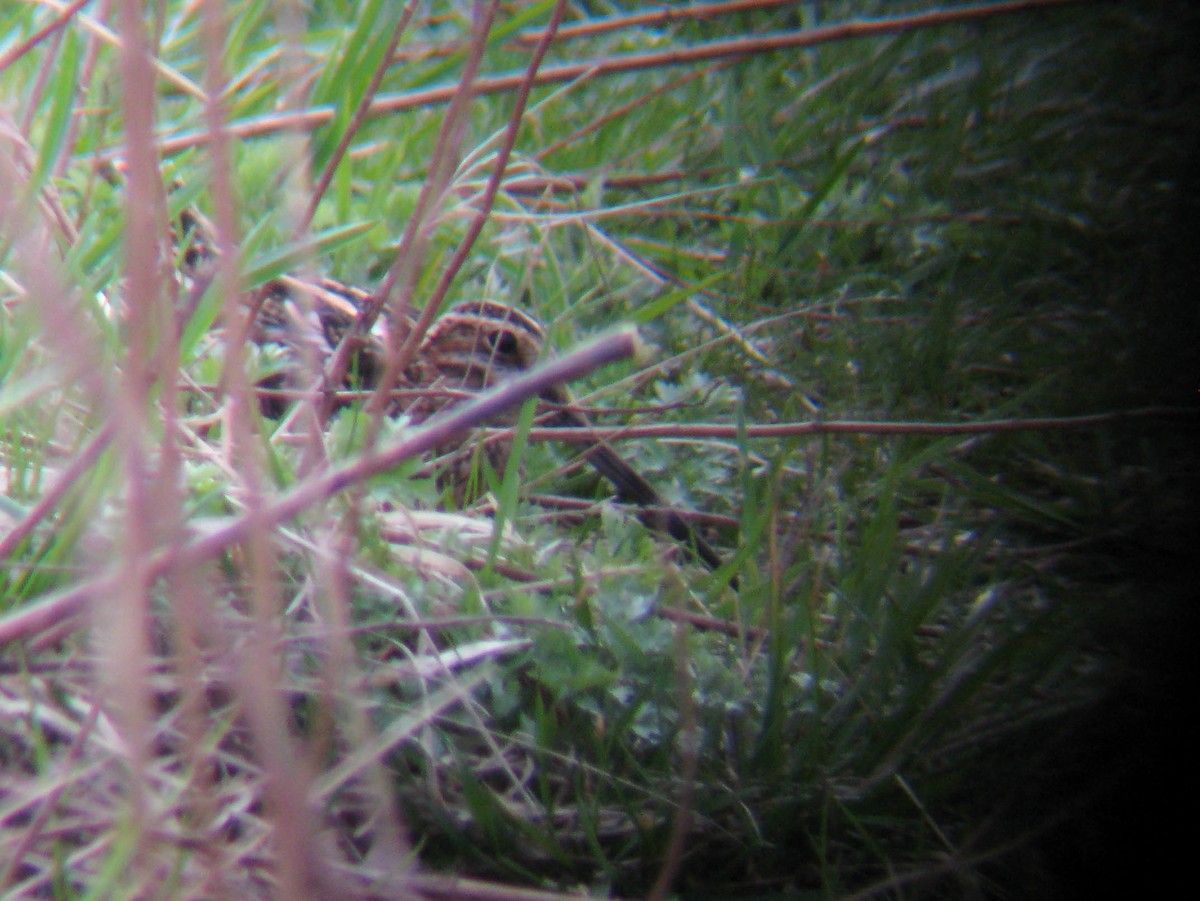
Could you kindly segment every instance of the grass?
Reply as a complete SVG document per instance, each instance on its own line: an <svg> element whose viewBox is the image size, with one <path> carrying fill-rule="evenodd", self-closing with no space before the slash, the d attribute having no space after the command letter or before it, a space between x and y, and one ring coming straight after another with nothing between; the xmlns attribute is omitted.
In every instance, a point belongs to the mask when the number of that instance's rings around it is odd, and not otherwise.
<svg viewBox="0 0 1200 901"><path fill-rule="evenodd" d="M695 897L1055 897L1100 886L1114 841L1147 888L1168 877L1174 845L1131 830L1146 798L1179 791L1166 760L1186 701L1195 417L1193 262L1185 241L1195 117L1186 4L1026 4L1024 8L950 6L938 22L925 4L773 4L647 23L606 4L570 8L531 85L533 46L555 3L506 6L473 22L458 5L411 12L397 4L313 3L302 22L277 5L246 0L210 10L168 1L140 20L133 2L108 15L119 42L76 9L51 33L51 7L13 4L0 15L0 498L0 883L11 896L533 897L532 893ZM251 385L278 362L237 335L244 293L287 271L325 273L430 311L482 295L535 313L560 359L615 324L637 324L645 353L583 371L573 390L624 455L677 507L699 513L730 561L715 574L695 565L619 506L568 445L524 418L524 472L478 473L489 493L461 510L404 447L436 436L372 414L366 399L316 427L312 403L278 422L257 416ZM216 224L226 260L207 292L154 267L174 215L193 203ZM469 103L457 83L474 68L484 89Z"/></svg>

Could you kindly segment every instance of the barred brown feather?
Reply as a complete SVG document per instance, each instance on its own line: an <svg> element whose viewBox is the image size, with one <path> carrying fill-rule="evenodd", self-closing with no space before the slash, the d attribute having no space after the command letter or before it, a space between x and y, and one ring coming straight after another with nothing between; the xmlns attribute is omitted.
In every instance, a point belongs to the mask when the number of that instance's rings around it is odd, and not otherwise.
<svg viewBox="0 0 1200 901"><path fill-rule="evenodd" d="M417 349L414 360L397 385L407 400L394 403L388 412L420 422L533 366L544 351L545 334L537 320L507 304L479 299L455 305L434 323ZM304 356L312 352L322 361L346 338L371 296L366 292L325 277L314 283L284 275L259 289L252 339L262 343L277 342ZM640 519L650 528L669 534L711 568L718 568L723 560L678 511L666 506L653 486L598 437L572 440L591 465L614 486L620 500L641 507ZM401 344L414 323L383 316L367 338L358 338L351 367L357 386L349 378L344 387L375 388L384 368L387 347ZM439 449L439 456L448 456L444 473L461 503L473 476L475 447L469 442ZM552 406L543 423L551 427L592 428L564 387L559 384L544 392L542 399ZM201 220L190 212L181 217L181 231L188 241L184 266L193 275L212 258ZM494 441L482 448L485 460L499 474L507 465L511 442ZM280 404L264 401L263 412L276 417L283 412ZM515 413L496 425L512 425ZM274 377L274 388L287 380ZM389 336L389 331L400 329L405 333Z"/></svg>

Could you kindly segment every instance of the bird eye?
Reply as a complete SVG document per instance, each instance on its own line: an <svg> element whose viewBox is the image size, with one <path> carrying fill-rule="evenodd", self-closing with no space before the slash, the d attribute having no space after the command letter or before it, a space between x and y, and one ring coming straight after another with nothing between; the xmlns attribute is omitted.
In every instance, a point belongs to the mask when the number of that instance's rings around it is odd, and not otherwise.
<svg viewBox="0 0 1200 901"><path fill-rule="evenodd" d="M496 353L503 356L510 357L517 357L519 349L519 343L516 338L511 332L505 331L500 332L489 335L489 342Z"/></svg>

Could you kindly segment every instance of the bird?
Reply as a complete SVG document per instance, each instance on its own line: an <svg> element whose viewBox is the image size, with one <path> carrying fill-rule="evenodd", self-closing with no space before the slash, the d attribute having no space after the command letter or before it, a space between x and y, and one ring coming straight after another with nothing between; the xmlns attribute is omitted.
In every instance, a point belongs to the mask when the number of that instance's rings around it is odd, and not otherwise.
<svg viewBox="0 0 1200 901"><path fill-rule="evenodd" d="M479 393L532 367L543 355L547 336L535 318L513 306L492 300L472 300L455 304L433 324L418 348L414 363L414 387L433 392L406 409L416 419L423 419L472 394ZM656 489L603 440L594 435L572 441L589 463L614 486L618 500L638 506L640 520L651 529L668 534L711 569L717 570L725 561L679 512L665 503ZM564 384L554 384L540 396L548 410L540 424L552 428L592 429ZM489 454L489 462L497 472L503 472L508 446L499 442Z"/></svg>
<svg viewBox="0 0 1200 901"><path fill-rule="evenodd" d="M388 403L387 414L418 424L533 367L546 351L546 334L538 320L515 306L487 298L457 302L433 322L396 385L395 399ZM364 338L353 328L371 297L370 293L327 277L313 280L281 275L255 290L248 315L253 317L250 336L256 343L282 345L294 364L261 380L261 412L273 420L281 417L289 404L280 398L278 388L298 388L298 360L325 362L343 340L353 340L350 373L340 388L374 390L385 368L388 346L398 346L416 325L410 316L383 315ZM651 529L670 536L710 569L719 570L725 560L677 509L665 503L658 491L601 438L593 435L569 441L613 487L618 500L638 507L638 518ZM448 485L460 506L478 481L477 449L496 474L506 471L511 441L489 441L480 448L470 437L436 451L443 463L439 483ZM541 425L587 431L593 427L563 384L555 384L543 392ZM192 278L211 262L212 252L202 217L189 211L180 220L178 233L188 241L182 262ZM501 427L515 425L515 411L490 425Z"/></svg>

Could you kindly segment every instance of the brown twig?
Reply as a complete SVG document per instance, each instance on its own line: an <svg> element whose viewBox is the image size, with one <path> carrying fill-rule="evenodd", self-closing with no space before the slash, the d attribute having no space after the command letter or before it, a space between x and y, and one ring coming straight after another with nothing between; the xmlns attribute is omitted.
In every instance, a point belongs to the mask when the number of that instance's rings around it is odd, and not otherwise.
<svg viewBox="0 0 1200 901"><path fill-rule="evenodd" d="M687 838L691 828L697 781L701 741L697 720L696 704L688 640L688 630L676 623L674 638L676 693L679 715L678 736L676 742L676 753L679 758L677 775L679 792L660 870L647 896L652 901L665 898L681 868L686 852Z"/></svg>
<svg viewBox="0 0 1200 901"><path fill-rule="evenodd" d="M61 147L61 151L53 171L53 177L56 181L64 178L72 160L81 123L84 117L78 113L71 116ZM95 69L100 58L101 40L93 33L89 37L77 80L77 85L87 85L92 83ZM107 17L110 0L100 0L94 14L102 20ZM80 205L80 214L89 206L86 202ZM90 180L86 190L90 193L91 187Z"/></svg>
<svg viewBox="0 0 1200 901"><path fill-rule="evenodd" d="M488 219L519 132L529 96L540 66L562 17L565 0L558 0L552 12L551 19L518 87L512 113L485 190L477 205L476 212L454 255L445 268L415 327L394 359L388 361L387 373L382 381L377 407L381 413L386 406L388 392L401 371L407 366L421 339L437 314L443 301ZM380 288L380 294L384 294L386 285Z"/></svg>
<svg viewBox="0 0 1200 901"><path fill-rule="evenodd" d="M287 492L264 501L259 508L173 550L152 552L141 564L149 579L165 573L168 566L197 566L245 539L252 531L270 529L340 492L432 450L531 397L539 396L552 386L576 379L601 367L633 355L638 342L633 328L621 328L569 353L534 368L467 403L431 418L424 427L389 445L368 452L347 464L313 475ZM111 571L83 584L32 603L0 620L0 645L36 634L82 611L90 600L112 589L115 577Z"/></svg>
<svg viewBox="0 0 1200 901"><path fill-rule="evenodd" d="M736 60L724 60L704 69L688 73L669 81L600 116L593 118L583 126L560 140L538 150L534 158L540 161L545 159L561 149L575 144L584 137L600 130L607 124L625 117L654 98L674 91L692 81L718 71L736 62ZM588 183L585 178L580 184L580 189ZM511 180L506 186L506 190L511 190Z"/></svg>
<svg viewBox="0 0 1200 901"><path fill-rule="evenodd" d="M100 455L110 445L114 429L110 426L104 429L90 441L86 447L76 456L42 497L0 542L0 562L7 561L16 549L53 510L71 488L75 486Z"/></svg>
<svg viewBox="0 0 1200 901"><path fill-rule="evenodd" d="M436 201L443 197L459 159L458 151L464 131L462 123L474 95L472 86L480 64L497 5L494 0L485 15L476 10L470 49L459 82L453 89L449 107L439 129L428 174L422 184L415 208L407 223L388 271L359 316L354 326L336 349L325 370L325 385L330 388L341 384L349 368L354 345L369 332L387 304L407 317L420 262L425 250ZM386 366L377 386L380 397L386 397L397 382L406 362L403 357L406 336L398 332L391 337ZM372 438L378 434L382 422L383 404L375 404ZM428 317L427 321L418 321L413 329L414 341L419 341L433 317ZM327 398L320 411L322 421L333 411L333 401ZM398 286L401 290L399 298L392 298Z"/></svg>
<svg viewBox="0 0 1200 901"><path fill-rule="evenodd" d="M412 889L420 891L422 897L439 901L577 901L581 896L575 892L563 893L532 889L526 886L514 886L454 876L432 875L426 874L414 876L411 881Z"/></svg>
<svg viewBox="0 0 1200 901"><path fill-rule="evenodd" d="M8 848L11 854L9 862L0 872L0 889L6 892L11 889L13 880L22 867L22 863L28 850L33 847L43 834L47 823L57 812L60 798L73 786L70 780L58 780L48 790L34 794L38 801L36 809L28 823L23 824L20 838L15 847ZM66 753L57 761L63 772L69 772L84 756L88 748L88 743L99 719L102 707L100 698L91 698L87 715ZM5 816L14 817L17 812L10 807Z"/></svg>
<svg viewBox="0 0 1200 901"><path fill-rule="evenodd" d="M839 41L896 34L1088 2L1096 0L1008 0L910 15L841 23L820 28L712 42L690 47L610 58L545 68L539 71L534 83L540 85L568 82L586 75L602 76L794 49ZM245 139L297 128L314 128L332 121L336 112L330 107L321 107L304 113L261 117L233 124L231 130L235 137ZM442 104L452 100L460 88L455 85L380 97L371 106L371 115L384 115L403 110ZM471 87L474 95L512 92L520 87L525 74L508 74L476 80ZM201 131L164 138L160 144L161 153L169 155L205 143L207 136ZM104 157L110 159L116 155L111 152Z"/></svg>
<svg viewBox="0 0 1200 901"><path fill-rule="evenodd" d="M983 434L1024 431L1052 431L1094 428L1139 420L1156 419L1178 420L1200 418L1200 409L1178 407L1147 407L1075 416L948 423L925 422L825 421L755 425L745 426L744 433L750 439L780 438L834 434L869 435L926 435L935 436ZM537 428L529 430L528 441L566 441L593 436L609 441L625 439L658 438L707 438L736 439L744 432L735 425L713 424L653 424L637 426L574 428Z"/></svg>
<svg viewBox="0 0 1200 901"><path fill-rule="evenodd" d="M351 142L369 116L371 105L389 68L397 47L417 7L416 0L409 0L396 25L388 45L360 101L339 140L314 188L303 217L296 231L301 234L308 229L321 199L331 183L338 166L345 155Z"/></svg>
<svg viewBox="0 0 1200 901"><path fill-rule="evenodd" d="M716 17L759 9L767 9L778 6L797 5L801 0L730 0L722 3L706 3L677 7L658 8L650 11L587 21L560 29L557 40L562 41L590 37L615 31L621 31L638 28L653 28L677 22ZM524 32L515 39L520 44L533 44L542 36L543 32Z"/></svg>
<svg viewBox="0 0 1200 901"><path fill-rule="evenodd" d="M18 60L65 26L70 19L83 7L92 0L75 0L71 4L45 26L27 39L0 56L0 74Z"/></svg>
<svg viewBox="0 0 1200 901"><path fill-rule="evenodd" d="M744 626L735 620L714 617L675 608L657 608L653 613L656 617L674 622L685 623L698 630L715 632L736 637L747 637L757 641L763 640L770 634L768 629L755 626Z"/></svg>
<svg viewBox="0 0 1200 901"><path fill-rule="evenodd" d="M595 515L598 505L615 503L611 500L598 501L581 498L541 494L531 494L524 497L529 503L549 511L548 515L556 519L580 520ZM695 510L677 510L678 515L695 524L714 528L735 530L740 524L737 518L725 515ZM664 514L675 508L648 508L651 514L660 513ZM477 508L486 513L489 509L488 505L482 505Z"/></svg>

